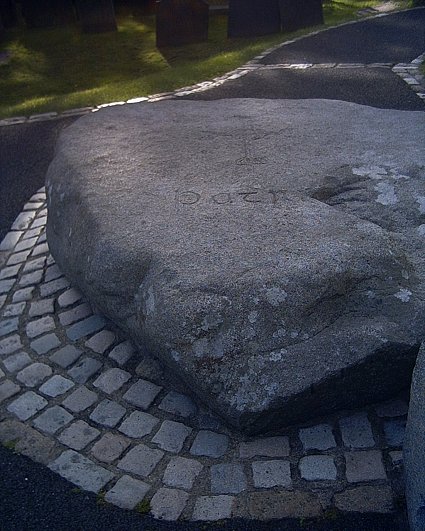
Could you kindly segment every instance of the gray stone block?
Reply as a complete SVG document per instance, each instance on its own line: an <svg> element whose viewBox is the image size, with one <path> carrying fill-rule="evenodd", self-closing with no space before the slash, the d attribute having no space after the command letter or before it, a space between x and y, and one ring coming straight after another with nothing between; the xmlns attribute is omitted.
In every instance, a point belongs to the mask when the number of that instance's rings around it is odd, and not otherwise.
<svg viewBox="0 0 425 531"><path fill-rule="evenodd" d="M45 276L45 282L49 282L53 280L55 280L63 276L62 273L59 268L56 264L53 265L47 268Z"/></svg>
<svg viewBox="0 0 425 531"><path fill-rule="evenodd" d="M55 329L55 322L51 316L46 316L34 321L29 322L26 327L26 333L29 338L33 338L50 331Z"/></svg>
<svg viewBox="0 0 425 531"><path fill-rule="evenodd" d="M10 356L3 360L3 363L5 367L9 372L13 373L17 372L26 366L30 364L32 360L26 352L19 352Z"/></svg>
<svg viewBox="0 0 425 531"><path fill-rule="evenodd" d="M172 391L171 390L164 398L160 404L159 408L172 414L181 416L185 418L195 415L197 410L196 406L191 398L186 395Z"/></svg>
<svg viewBox="0 0 425 531"><path fill-rule="evenodd" d="M36 212L34 211L25 211L21 213L17 216L17 217L12 225L12 231L21 231L29 228L31 222L35 217Z"/></svg>
<svg viewBox="0 0 425 531"><path fill-rule="evenodd" d="M136 344L145 345L194 391L228 422L253 434L309 417L387 397L408 384L425 323L420 284L407 270L422 274L416 264L421 241L416 229L421 215L414 198L424 196L424 181L418 177L425 160L423 120L416 112L375 109L340 101L231 99L212 102L164 101L150 105L125 105L84 116L63 131L47 176L50 206L47 231L51 250L60 267L117 326L129 329ZM125 173L125 194L113 194L116 177L114 162L124 160L140 170ZM382 167L380 183L375 177L376 156L362 147L384 137L389 140L379 146ZM205 179L194 179L193 169L201 151L204 157ZM353 125L353 142L344 142L347 122ZM291 126L291 143L282 127L282 115ZM305 145L315 145L316 157L305 157ZM308 391L320 382L320 402ZM166 124L161 143L157 141L158 123ZM206 127L214 139L215 149L211 150ZM259 267L259 256L268 256L268 262ZM394 236L394 226L409 237ZM114 144L108 141L111 126L114 130ZM145 153L155 162L146 165ZM157 173L165 176L158 186ZM99 161L99 151L108 155ZM161 258L152 264L150 256ZM90 222L95 211L97 223ZM410 179L395 179L406 174Z"/></svg>
<svg viewBox="0 0 425 531"><path fill-rule="evenodd" d="M12 279L1 280L0 283L0 294L4 294L9 292L12 288L14 285L16 281L14 278L10 278Z"/></svg>
<svg viewBox="0 0 425 531"><path fill-rule="evenodd" d="M199 462L193 459L189 459L182 457L174 457L169 462L164 472L163 481L168 486L180 488L187 490L191 490L196 479L203 468L203 465Z"/></svg>
<svg viewBox="0 0 425 531"><path fill-rule="evenodd" d="M198 431L198 433L191 447L190 452L193 455L217 458L222 457L227 451L229 442L229 438L225 435L205 430Z"/></svg>
<svg viewBox="0 0 425 531"><path fill-rule="evenodd" d="M150 485L126 475L123 475L117 482L105 495L105 501L113 504L121 508L130 510L135 508L138 503L142 501L145 496L150 489Z"/></svg>
<svg viewBox="0 0 425 531"><path fill-rule="evenodd" d="M67 345L50 356L50 360L51 360L61 367L66 368L73 364L77 359L81 356L82 352L81 350L72 345Z"/></svg>
<svg viewBox="0 0 425 531"><path fill-rule="evenodd" d="M113 360L121 366L125 364L131 357L135 351L132 343L130 340L123 342L113 348L108 357Z"/></svg>
<svg viewBox="0 0 425 531"><path fill-rule="evenodd" d="M50 366L42 363L33 363L20 371L17 375L17 380L23 384L28 387L33 387L37 386L52 374L52 370Z"/></svg>
<svg viewBox="0 0 425 531"><path fill-rule="evenodd" d="M70 423L74 418L73 416L60 406L53 406L45 411L38 417L33 421L34 426L44 432L49 434L53 434L63 427Z"/></svg>
<svg viewBox="0 0 425 531"><path fill-rule="evenodd" d="M105 326L105 320L101 316L97 315L93 315L69 327L66 332L69 339L75 341L80 339L91 334L100 330Z"/></svg>
<svg viewBox="0 0 425 531"><path fill-rule="evenodd" d="M49 465L50 469L56 472L82 489L97 493L108 483L113 479L114 474L108 470L95 464L90 460L78 453L72 450L67 450L61 454L61 456Z"/></svg>
<svg viewBox="0 0 425 531"><path fill-rule="evenodd" d="M241 464L220 464L211 466L211 494L239 494L247 488L247 479Z"/></svg>
<svg viewBox="0 0 425 531"><path fill-rule="evenodd" d="M289 456L290 451L289 438L285 436L284 437L278 436L280 437L269 437L247 442L241 442L239 448L239 456L243 459L248 459L254 457L285 457Z"/></svg>
<svg viewBox="0 0 425 531"><path fill-rule="evenodd" d="M52 333L44 336L35 340L30 343L30 347L39 355L46 354L50 351L56 348L60 345L60 341L56 334Z"/></svg>
<svg viewBox="0 0 425 531"><path fill-rule="evenodd" d="M47 297L56 293L68 287L69 287L69 283L65 278L61 278L41 285L40 288L40 293L42 297Z"/></svg>
<svg viewBox="0 0 425 531"><path fill-rule="evenodd" d="M7 408L7 410L17 416L20 420L25 421L33 416L47 406L48 402L43 398L35 393L30 391L23 394L11 403Z"/></svg>
<svg viewBox="0 0 425 531"><path fill-rule="evenodd" d="M23 271L26 273L37 270L43 269L46 261L46 257L42 257L34 259L33 259L26 262L24 266Z"/></svg>
<svg viewBox="0 0 425 531"><path fill-rule="evenodd" d="M34 238L26 238L16 245L15 250L15 252L18 252L32 248L36 243L38 238L36 237L32 237Z"/></svg>
<svg viewBox="0 0 425 531"><path fill-rule="evenodd" d="M58 297L58 303L60 307L67 307L81 300L82 296L81 292L80 292L74 288L70 288L63 293Z"/></svg>
<svg viewBox="0 0 425 531"><path fill-rule="evenodd" d="M174 489L164 488L159 488L152 498L150 503L151 509L151 513L155 518L164 520L173 521L178 520L186 506L187 502L189 498L189 494L183 491Z"/></svg>
<svg viewBox="0 0 425 531"><path fill-rule="evenodd" d="M372 431L370 421L369 421L366 413L360 413L340 419L339 423L341 431L343 442L346 447L353 448L366 448L375 446L375 442Z"/></svg>
<svg viewBox="0 0 425 531"><path fill-rule="evenodd" d="M35 288L36 287L28 287L26 288L20 289L14 292L13 299L12 297L13 302L17 302L28 301L32 299Z"/></svg>
<svg viewBox="0 0 425 531"><path fill-rule="evenodd" d="M152 429L159 423L159 419L147 413L135 411L123 422L119 428L119 431L130 437L135 438L140 438L151 433Z"/></svg>
<svg viewBox="0 0 425 531"><path fill-rule="evenodd" d="M8 318L10 319L5 319L1 321L0 322L0 337L8 335L13 332L17 330L18 330L19 324L19 318Z"/></svg>
<svg viewBox="0 0 425 531"><path fill-rule="evenodd" d="M220 495L222 496L201 496L196 499L195 505L192 517L193 520L198 521L217 521L227 519L231 517L233 508L236 499L232 496Z"/></svg>
<svg viewBox="0 0 425 531"><path fill-rule="evenodd" d="M309 455L301 459L299 463L299 467L302 479L305 479L309 481L319 481L324 480L333 481L337 479L337 470L332 456L320 455Z"/></svg>
<svg viewBox="0 0 425 531"><path fill-rule="evenodd" d="M96 439L100 435L100 431L94 428L82 420L78 420L65 429L58 438L61 443L75 450L81 450Z"/></svg>
<svg viewBox="0 0 425 531"><path fill-rule="evenodd" d="M118 390L131 378L131 374L118 368L109 369L100 375L93 383L93 385L107 394L112 394Z"/></svg>
<svg viewBox="0 0 425 531"><path fill-rule="evenodd" d="M300 429L299 433L299 437L302 443L304 450L316 449L317 450L325 450L336 447L336 443L335 438L332 432L332 427L327 424L322 424L316 426Z"/></svg>
<svg viewBox="0 0 425 531"><path fill-rule="evenodd" d="M59 375L55 375L38 388L40 392L51 397L56 397L66 393L68 391L76 384L72 381Z"/></svg>
<svg viewBox="0 0 425 531"><path fill-rule="evenodd" d="M3 317L14 317L22 315L26 307L26 302L19 302L21 303L12 304L8 305L4 310L3 315Z"/></svg>
<svg viewBox="0 0 425 531"><path fill-rule="evenodd" d="M69 310L63 312L59 314L59 318L60 322L63 326L68 326L89 316L93 313L91 308L88 303L82 303L76 307Z"/></svg>
<svg viewBox="0 0 425 531"><path fill-rule="evenodd" d="M21 267L21 263L17 265L8 267L4 267L0 272L0 280L1 280L13 277L17 277L18 274Z"/></svg>
<svg viewBox="0 0 425 531"><path fill-rule="evenodd" d="M162 449L170 452L179 453L182 449L185 441L192 431L193 430L184 424L168 420L165 420L156 434L151 441L157 445Z"/></svg>
<svg viewBox="0 0 425 531"><path fill-rule="evenodd" d="M6 400L17 394L20 391L21 387L10 380L5 380L4 382L0 383L0 404ZM4 377L4 372L3 375Z"/></svg>
<svg viewBox="0 0 425 531"><path fill-rule="evenodd" d="M84 411L98 401L98 395L84 386L81 386L76 390L69 395L61 404L68 409L76 413Z"/></svg>
<svg viewBox="0 0 425 531"><path fill-rule="evenodd" d="M102 354L113 344L116 338L114 333L108 330L103 330L96 334L88 340L84 345L97 353Z"/></svg>
<svg viewBox="0 0 425 531"><path fill-rule="evenodd" d="M384 422L384 428L385 438L388 445L392 447L402 447L405 435L406 427L406 421L399 419L397 420L391 420Z"/></svg>
<svg viewBox="0 0 425 531"><path fill-rule="evenodd" d="M112 433L106 433L100 440L96 442L91 450L92 454L100 461L107 463L111 463L119 458L122 454L128 447L130 445L130 441L129 441L123 437L116 435Z"/></svg>
<svg viewBox="0 0 425 531"><path fill-rule="evenodd" d="M364 451L345 453L346 469L346 473L347 481L351 483L358 482L385 479L387 478L382 459L382 455L381 451L375 450L371 450L367 451Z"/></svg>
<svg viewBox="0 0 425 531"><path fill-rule="evenodd" d="M76 364L72 368L68 370L68 374L72 379L78 383L85 383L95 374L100 370L102 366L101 362L93 358L83 358Z"/></svg>
<svg viewBox="0 0 425 531"><path fill-rule="evenodd" d="M348 489L340 493L335 494L334 500L336 508L343 512L366 513L390 513L394 510L393 497L391 488L387 486L370 486L367 485Z"/></svg>
<svg viewBox="0 0 425 531"><path fill-rule="evenodd" d="M7 262L7 265L13 265L24 262L26 261L29 255L31 250L27 250L17 253L13 253L9 258Z"/></svg>
<svg viewBox="0 0 425 531"><path fill-rule="evenodd" d="M116 402L105 399L96 407L90 415L90 419L101 425L106 426L111 428L116 426L126 412L125 408Z"/></svg>
<svg viewBox="0 0 425 531"><path fill-rule="evenodd" d="M254 486L258 488L270 488L278 486L287 487L291 485L291 478L290 465L288 461L276 460L271 461L261 461L253 462L252 466Z"/></svg>
<svg viewBox="0 0 425 531"><path fill-rule="evenodd" d="M22 231L13 230L8 232L4 238L0 243L0 251L9 251L13 250L23 233Z"/></svg>
<svg viewBox="0 0 425 531"><path fill-rule="evenodd" d="M150 448L144 444L140 444L128 452L125 457L118 462L118 468L127 472L145 477L150 475L161 460L164 455L162 451Z"/></svg>
<svg viewBox="0 0 425 531"><path fill-rule="evenodd" d="M45 299L31 303L29 313L29 317L33 317L44 316L44 315L54 313L54 298L50 299Z"/></svg>
<svg viewBox="0 0 425 531"><path fill-rule="evenodd" d="M43 271L41 270L37 270L30 273L26 274L22 276L19 282L19 286L22 287L33 286L38 284L42 281Z"/></svg>
<svg viewBox="0 0 425 531"><path fill-rule="evenodd" d="M22 348L21 340L19 335L14 335L1 340L0 341L0 357L3 357L13 353Z"/></svg>
<svg viewBox="0 0 425 531"><path fill-rule="evenodd" d="M247 495L247 503L248 513L251 519L268 521L283 518L294 518L298 520L306 518L317 518L323 516L322 508L317 495L311 492L293 491L294 492L284 490L277 492L272 491L254 492Z"/></svg>
<svg viewBox="0 0 425 531"><path fill-rule="evenodd" d="M124 400L142 409L148 409L158 395L162 388L152 383L145 380L139 379L136 383L132 385L129 389L123 396Z"/></svg>

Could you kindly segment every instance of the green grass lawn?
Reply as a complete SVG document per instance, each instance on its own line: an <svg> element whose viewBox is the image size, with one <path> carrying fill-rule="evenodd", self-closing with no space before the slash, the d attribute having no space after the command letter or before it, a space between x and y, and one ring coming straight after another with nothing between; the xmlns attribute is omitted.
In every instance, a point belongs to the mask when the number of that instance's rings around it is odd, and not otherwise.
<svg viewBox="0 0 425 531"><path fill-rule="evenodd" d="M117 12L118 32L95 35L81 35L76 27L47 30L9 30L0 46L0 52L8 51L11 55L9 62L0 66L0 118L52 111L62 111L67 109L116 101L172 90L220 75L241 65L262 51L280 42L313 30L287 34L277 34L254 39L227 39L227 18L223 16L210 16L209 42L194 45L158 50L155 45L155 16L136 16L128 12ZM356 13L359 9L381 3L375 0L333 0L325 3L324 12L326 26L357 18ZM409 7L411 0L399 0L400 7Z"/></svg>

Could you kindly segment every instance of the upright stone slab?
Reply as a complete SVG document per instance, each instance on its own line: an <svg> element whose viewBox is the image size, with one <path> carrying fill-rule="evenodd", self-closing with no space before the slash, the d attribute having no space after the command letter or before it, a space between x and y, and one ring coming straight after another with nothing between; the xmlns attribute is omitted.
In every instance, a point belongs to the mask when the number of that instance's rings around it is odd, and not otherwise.
<svg viewBox="0 0 425 531"><path fill-rule="evenodd" d="M72 0L38 0L35 2L32 0L23 0L22 5L22 13L27 27L32 28L43 28L59 26L74 22L75 21L74 10Z"/></svg>
<svg viewBox="0 0 425 531"><path fill-rule="evenodd" d="M151 354L162 363L170 377L181 379L195 396L236 427L252 433L269 431L338 409L351 408L390 397L409 384L419 345L425 334L425 281L423 216L425 191L425 125L422 113L375 109L344 102L320 100L232 100L208 102L166 101L103 110L80 119L63 131L47 176L48 204L48 238L51 252L73 285L78 285L92 303L132 337L144 355Z"/></svg>
<svg viewBox="0 0 425 531"><path fill-rule="evenodd" d="M161 0L157 2L156 11L156 39L157 47L172 46L176 46L204 41L208 40L209 6L204 0Z"/></svg>
<svg viewBox="0 0 425 531"><path fill-rule="evenodd" d="M14 0L0 0L0 26L2 25L4 29L7 29L16 26L18 21L17 14L16 5ZM1 34L1 28L0 31Z"/></svg>
<svg viewBox="0 0 425 531"><path fill-rule="evenodd" d="M113 31L117 30L113 1L114 0L75 0L78 18L82 33L99 33Z"/></svg>
<svg viewBox="0 0 425 531"><path fill-rule="evenodd" d="M406 485L406 499L407 503L410 527L412 531L423 531L425 528L425 345L424 343L418 356L412 380L411 393L407 426L405 439L403 448Z"/></svg>
<svg viewBox="0 0 425 531"><path fill-rule="evenodd" d="M252 37L275 33L279 32L281 28L280 21L279 5L278 0L229 0L228 29L228 37Z"/></svg>
<svg viewBox="0 0 425 531"><path fill-rule="evenodd" d="M283 31L295 31L299 29L316 25L320 25L324 23L323 15L322 0L279 0L279 5L281 21L281 26Z"/></svg>

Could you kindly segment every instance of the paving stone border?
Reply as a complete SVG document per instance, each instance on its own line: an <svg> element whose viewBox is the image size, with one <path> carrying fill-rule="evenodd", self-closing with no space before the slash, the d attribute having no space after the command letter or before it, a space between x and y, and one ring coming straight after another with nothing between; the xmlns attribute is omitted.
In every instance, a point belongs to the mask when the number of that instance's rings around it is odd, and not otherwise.
<svg viewBox="0 0 425 531"><path fill-rule="evenodd" d="M262 68L269 69L270 67L298 69L312 68L349 68L380 67L387 68L394 67L393 71L402 77L417 94L421 99L425 99L424 77L420 75L419 68L420 64L425 61L425 52L411 63L403 64L374 63L369 65L361 64L311 64L261 65L261 61L270 54L283 47L306 38L337 28L359 23L365 21L364 17L360 20L354 20L312 32L281 43L266 50L240 67L221 76L189 86L179 88L173 91L155 94L144 97L137 97L124 101L111 102L95 106L71 109L61 112L52 112L23 116L18 116L0 120L0 127L26 123L40 122L75 116L80 116L98 111L104 107L108 107L145 102L150 103L163 100L176 98L212 89L221 85L227 81L239 78L247 74L254 69ZM368 20L388 16L395 12L385 12L366 17ZM400 13L410 11L410 9L396 11Z"/></svg>
<svg viewBox="0 0 425 531"><path fill-rule="evenodd" d="M214 521L235 517L265 520L285 517L306 518L323 516L328 511L373 512L390 513L403 495L402 462L402 444L408 406L406 395L356 411L342 411L269 437L247 438L229 430L210 412L195 404L188 395L170 385L155 364L140 356L127 338L121 337L112 324L93 312L81 293L69 284L49 253L45 232L46 197L44 187L31 198L0 245L0 442L47 466L82 489L96 493L107 502L125 509L148 508L155 518L170 520Z"/></svg>

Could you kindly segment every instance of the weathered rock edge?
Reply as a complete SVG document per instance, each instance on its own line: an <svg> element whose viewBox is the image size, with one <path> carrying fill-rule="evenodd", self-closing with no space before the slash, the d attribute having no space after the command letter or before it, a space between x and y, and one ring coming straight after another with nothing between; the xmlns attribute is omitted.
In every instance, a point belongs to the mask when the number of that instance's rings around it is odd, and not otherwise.
<svg viewBox="0 0 425 531"><path fill-rule="evenodd" d="M235 427L250 433L267 432L339 408L353 407L387 397L409 384L420 341L424 335L422 243L420 197L425 196L423 172L425 151L419 139L425 138L423 113L377 110L348 103L316 100L301 101L225 100L218 102L164 102L105 110L77 121L62 134L47 176L48 208L48 239L52 254L67 275L95 305L148 352L161 361L171 376L183 379L195 395Z"/></svg>

